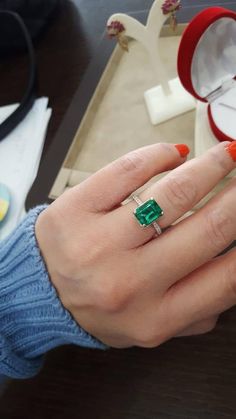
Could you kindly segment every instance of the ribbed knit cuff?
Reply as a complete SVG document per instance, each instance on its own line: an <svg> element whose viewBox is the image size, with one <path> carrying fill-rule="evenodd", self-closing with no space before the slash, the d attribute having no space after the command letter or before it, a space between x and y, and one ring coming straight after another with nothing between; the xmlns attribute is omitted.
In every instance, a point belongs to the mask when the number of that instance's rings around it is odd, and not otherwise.
<svg viewBox="0 0 236 419"><path fill-rule="evenodd" d="M61 303L54 288L51 283L35 237L35 223L39 213L45 209L46 205L36 207L30 211L22 222L12 234L0 244L0 373L15 378L27 378L37 373L41 366L43 359L42 354L55 347L65 344L72 343L85 347L106 349L107 347L84 331L75 321Z"/></svg>

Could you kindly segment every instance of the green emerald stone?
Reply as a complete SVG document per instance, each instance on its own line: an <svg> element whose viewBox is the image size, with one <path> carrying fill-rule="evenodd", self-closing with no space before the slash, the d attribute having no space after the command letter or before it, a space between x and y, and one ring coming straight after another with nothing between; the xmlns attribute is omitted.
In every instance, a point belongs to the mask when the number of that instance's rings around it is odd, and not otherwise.
<svg viewBox="0 0 236 419"><path fill-rule="evenodd" d="M163 215L163 211L154 199L152 199L152 198L144 203L135 209L134 214L137 219L142 226L148 226L158 219L160 217Z"/></svg>

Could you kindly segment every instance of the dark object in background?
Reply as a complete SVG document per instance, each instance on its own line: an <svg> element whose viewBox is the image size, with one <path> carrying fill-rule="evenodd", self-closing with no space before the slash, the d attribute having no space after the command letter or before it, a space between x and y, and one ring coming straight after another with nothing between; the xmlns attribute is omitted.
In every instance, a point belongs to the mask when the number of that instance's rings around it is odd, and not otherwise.
<svg viewBox="0 0 236 419"><path fill-rule="evenodd" d="M34 103L36 95L36 86L37 82L35 57L34 48L32 42L31 37L26 27L24 22L18 13L12 11L4 10L0 10L0 28L1 26L1 21L4 22L5 28L9 28L17 39L21 40L22 44L27 50L29 58L29 73L28 82L26 88L19 105L12 114L5 119L0 125L0 141L4 139L24 118L32 107ZM12 49L12 46L8 44L8 49L11 53ZM3 51L1 51L1 55L3 55Z"/></svg>
<svg viewBox="0 0 236 419"><path fill-rule="evenodd" d="M58 0L0 0L0 57L1 59L18 51L27 51L29 59L28 81L18 107L13 113L0 124L0 141L5 139L25 117L32 107L37 96L37 74L35 56L32 40L36 40L49 22L52 15L60 1Z"/></svg>
<svg viewBox="0 0 236 419"><path fill-rule="evenodd" d="M60 1L61 0L0 0L0 10L7 10L18 13L23 20L29 32L32 39L35 40L38 38L42 31L47 25L50 21L52 15ZM4 21L4 19L1 19L0 30L0 49L7 51L11 46L11 50L25 48L25 42L19 34L19 30L16 25L11 26L8 21Z"/></svg>

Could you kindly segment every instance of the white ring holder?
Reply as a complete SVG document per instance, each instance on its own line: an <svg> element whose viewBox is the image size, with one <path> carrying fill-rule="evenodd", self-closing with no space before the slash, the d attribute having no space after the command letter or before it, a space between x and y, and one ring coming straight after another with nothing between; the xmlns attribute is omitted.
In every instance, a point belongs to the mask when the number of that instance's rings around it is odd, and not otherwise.
<svg viewBox="0 0 236 419"><path fill-rule="evenodd" d="M164 0L155 0L150 10L146 26L142 25L139 21L125 14L115 14L110 17L107 23L109 25L116 20L122 23L125 29L124 35L132 38L141 43L146 50L150 60L150 64L160 80L160 84L144 92L144 97L151 123L154 125L159 124L172 118L196 108L196 102L192 96L184 89L178 77L171 80L167 80L165 67L160 57L159 44L159 39L161 30L169 15L164 15L161 8Z"/></svg>

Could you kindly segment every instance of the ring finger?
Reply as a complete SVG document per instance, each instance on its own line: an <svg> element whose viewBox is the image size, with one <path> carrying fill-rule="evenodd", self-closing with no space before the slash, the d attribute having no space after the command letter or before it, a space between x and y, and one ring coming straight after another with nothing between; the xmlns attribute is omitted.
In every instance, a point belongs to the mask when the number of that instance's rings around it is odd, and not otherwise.
<svg viewBox="0 0 236 419"><path fill-rule="evenodd" d="M212 148L200 158L196 158L175 169L163 178L140 194L140 197L143 202L153 197L164 211L164 215L157 221L161 228L165 228L169 226L190 210L216 186L220 180L224 178L236 165L229 152L230 143L224 142ZM126 205L119 207L108 215L115 220L119 229L116 233L116 237L120 237L126 248L131 248L138 247L146 243L154 236L155 231L152 225L146 228L141 228L138 222L132 214L137 205L133 200Z"/></svg>

